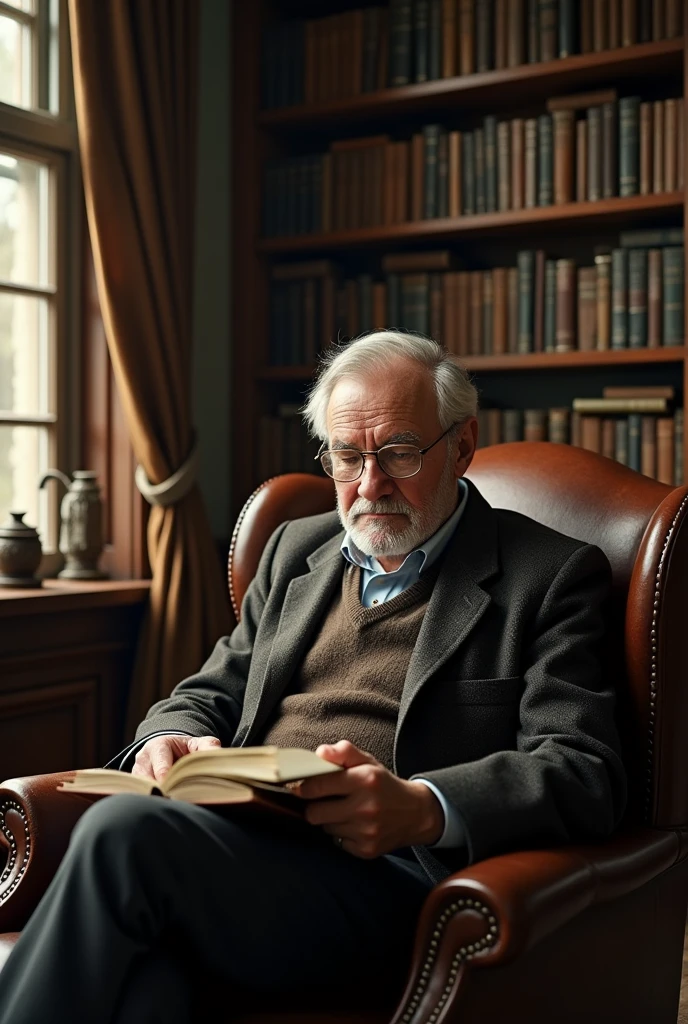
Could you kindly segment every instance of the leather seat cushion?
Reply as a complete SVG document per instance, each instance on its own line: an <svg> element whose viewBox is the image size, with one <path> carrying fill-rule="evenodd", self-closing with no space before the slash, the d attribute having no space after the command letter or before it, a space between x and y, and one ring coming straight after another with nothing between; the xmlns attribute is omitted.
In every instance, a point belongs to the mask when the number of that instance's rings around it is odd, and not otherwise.
<svg viewBox="0 0 688 1024"><path fill-rule="evenodd" d="M20 933L16 932L0 934L0 970L1 970L9 956L18 938Z"/></svg>

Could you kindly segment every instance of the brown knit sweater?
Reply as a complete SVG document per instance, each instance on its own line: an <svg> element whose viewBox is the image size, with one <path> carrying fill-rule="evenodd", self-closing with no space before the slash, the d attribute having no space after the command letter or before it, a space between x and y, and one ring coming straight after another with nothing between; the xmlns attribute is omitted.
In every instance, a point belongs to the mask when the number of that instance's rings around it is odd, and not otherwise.
<svg viewBox="0 0 688 1024"><path fill-rule="evenodd" d="M387 602L366 609L360 602L360 568L348 565L343 575L342 587L336 594L325 618L290 687L266 725L266 731L260 742L285 747L300 747L313 750L320 744L347 739L391 769L394 738L401 694L407 670L437 574L431 571L412 586Z"/></svg>

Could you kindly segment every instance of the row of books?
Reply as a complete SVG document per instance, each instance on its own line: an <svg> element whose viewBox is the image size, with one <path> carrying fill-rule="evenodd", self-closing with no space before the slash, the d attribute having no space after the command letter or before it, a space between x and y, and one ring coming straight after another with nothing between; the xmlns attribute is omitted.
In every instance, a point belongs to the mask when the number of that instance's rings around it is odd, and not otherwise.
<svg viewBox="0 0 688 1024"><path fill-rule="evenodd" d="M382 89L567 57L576 53L598 52L645 42L679 37L683 30L683 0L391 0L388 7L368 7L303 21L279 21L266 26L262 51L262 100L264 108L324 103Z"/></svg>
<svg viewBox="0 0 688 1024"><path fill-rule="evenodd" d="M621 232L619 247L596 254L593 266L577 266L572 258L549 258L543 250L523 250L517 254L517 266L468 271L456 269L452 252L395 253L382 257L379 281L369 272L342 281L334 265L326 260L274 266L270 299L269 365L311 366L323 345L387 326L413 331L436 338L458 357L512 353L587 351L614 349L672 347L684 344L684 256L682 228Z"/></svg>
<svg viewBox="0 0 688 1024"><path fill-rule="evenodd" d="M448 130L440 124L428 124L408 140L393 140L385 135L334 141L326 154L280 158L266 162L264 182L263 229L266 238L344 230L441 217L454 217L581 201L673 191L684 187L684 125L682 97L643 103L638 96L617 99L615 89L557 98L548 102L548 112L537 117L500 120L490 114L475 131Z"/></svg>
<svg viewBox="0 0 688 1024"><path fill-rule="evenodd" d="M309 437L300 414L298 405L285 403L278 406L275 415L264 415L259 418L258 427L258 456L257 460L259 481L263 481L275 475L288 472L319 472L319 466L315 460L320 444Z"/></svg>

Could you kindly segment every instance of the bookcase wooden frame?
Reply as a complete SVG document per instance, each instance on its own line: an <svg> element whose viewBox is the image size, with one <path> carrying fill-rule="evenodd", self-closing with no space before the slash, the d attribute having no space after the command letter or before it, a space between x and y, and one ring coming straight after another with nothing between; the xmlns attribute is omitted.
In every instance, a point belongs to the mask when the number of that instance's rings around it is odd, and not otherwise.
<svg viewBox="0 0 688 1024"><path fill-rule="evenodd" d="M509 236L542 228L563 230L583 219L588 230L647 224L658 214L686 213L686 190L494 213L419 221L315 235L261 239L262 162L274 153L275 141L321 129L335 120L350 129L357 122L365 135L368 121L394 126L401 117L436 112L438 106L505 113L510 109L558 93L626 80L676 72L683 66L683 94L687 96L686 38L649 43L391 89L324 104L260 111L260 41L263 22L280 11L280 3L255 0L250 4L234 4L233 47L233 197L232 440L232 510L235 515L256 483L257 429L259 415L269 407L270 389L285 381L303 382L311 376L313 367L266 367L269 277L272 257L335 253L349 249L376 250L387 245L405 249L421 242ZM633 350L472 356L463 361L469 370L483 372L548 370L639 364L683 364L683 394L688 393L688 347ZM688 438L684 437L684 471L688 479ZM685 307L688 311L688 273L684 277ZM685 144L688 151L688 132L684 132Z"/></svg>

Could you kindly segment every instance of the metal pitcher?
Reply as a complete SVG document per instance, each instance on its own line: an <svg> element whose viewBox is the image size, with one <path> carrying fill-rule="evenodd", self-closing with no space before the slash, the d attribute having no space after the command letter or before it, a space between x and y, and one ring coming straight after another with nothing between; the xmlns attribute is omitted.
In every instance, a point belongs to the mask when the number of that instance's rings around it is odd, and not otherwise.
<svg viewBox="0 0 688 1024"><path fill-rule="evenodd" d="M90 471L74 471L73 480L59 470L50 469L44 474L38 484L41 489L52 478L63 483L67 492L61 502L61 524L59 548L66 560L65 566L57 577L65 579L93 580L106 578L106 574L98 569L97 562L103 548L103 509L96 472Z"/></svg>

